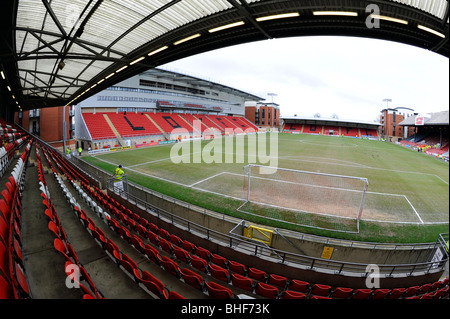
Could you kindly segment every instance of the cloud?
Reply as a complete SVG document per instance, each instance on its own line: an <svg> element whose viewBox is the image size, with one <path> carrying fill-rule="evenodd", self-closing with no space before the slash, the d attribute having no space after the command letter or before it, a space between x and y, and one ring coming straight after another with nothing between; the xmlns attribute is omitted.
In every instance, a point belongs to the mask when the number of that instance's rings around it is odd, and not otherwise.
<svg viewBox="0 0 450 319"><path fill-rule="evenodd" d="M270 99L266 94L272 92L277 94L273 101L280 105L282 115L311 115L317 111L324 116L331 116L334 112L342 118L372 121L386 105L382 101L385 97L393 100L389 107L401 106L413 108L419 112L434 112L449 109L449 62L447 58L426 50L402 44L379 40L344 37L302 37L267 40L220 49L173 62L165 66L177 68L191 74Z"/></svg>

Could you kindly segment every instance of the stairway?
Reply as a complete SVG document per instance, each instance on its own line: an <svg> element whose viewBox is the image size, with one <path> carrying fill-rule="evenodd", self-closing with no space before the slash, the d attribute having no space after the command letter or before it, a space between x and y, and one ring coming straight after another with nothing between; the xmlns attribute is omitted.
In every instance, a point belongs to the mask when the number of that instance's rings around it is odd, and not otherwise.
<svg viewBox="0 0 450 319"><path fill-rule="evenodd" d="M170 136L155 122L157 121L155 121L147 114L144 115L158 128L166 139L167 140L169 140Z"/></svg>
<svg viewBox="0 0 450 319"><path fill-rule="evenodd" d="M114 126L112 122L108 116L107 114L103 114L104 117L109 126L116 136L118 141L119 141L120 146L125 146L125 142L122 137L118 131Z"/></svg>

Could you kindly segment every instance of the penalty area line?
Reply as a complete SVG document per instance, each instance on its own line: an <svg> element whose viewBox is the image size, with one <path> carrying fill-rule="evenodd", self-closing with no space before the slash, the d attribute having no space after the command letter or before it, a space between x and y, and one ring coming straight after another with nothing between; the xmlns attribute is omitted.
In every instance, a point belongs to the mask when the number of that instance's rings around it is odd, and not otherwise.
<svg viewBox="0 0 450 319"><path fill-rule="evenodd" d="M420 220L421 224L425 224L424 223L419 214L415 208L409 200L406 195L403 195L406 200L410 205L418 218Z"/></svg>
<svg viewBox="0 0 450 319"><path fill-rule="evenodd" d="M222 172L217 174L216 174L212 176L206 178L196 182L188 186L188 187L192 187L196 185L206 181L213 178L217 177L223 174L225 174L228 172Z"/></svg>

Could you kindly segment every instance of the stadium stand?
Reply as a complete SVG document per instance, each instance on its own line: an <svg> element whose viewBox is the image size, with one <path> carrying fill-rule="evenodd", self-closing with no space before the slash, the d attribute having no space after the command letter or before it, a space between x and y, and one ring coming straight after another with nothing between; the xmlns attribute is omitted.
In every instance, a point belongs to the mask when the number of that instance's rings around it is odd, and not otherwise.
<svg viewBox="0 0 450 319"><path fill-rule="evenodd" d="M168 134L170 134L174 129L178 129L182 128L186 130L187 132L191 133L193 132L193 128L184 120L177 114L163 113L146 113Z"/></svg>
<svg viewBox="0 0 450 319"><path fill-rule="evenodd" d="M324 126L323 131L323 135L340 135L339 132L340 132L340 128L336 126Z"/></svg>
<svg viewBox="0 0 450 319"><path fill-rule="evenodd" d="M341 135L349 137L360 137L360 134L358 129L357 128L345 127L346 128L341 128Z"/></svg>
<svg viewBox="0 0 450 319"><path fill-rule="evenodd" d="M283 131L288 133L315 134L320 135L345 136L349 137L378 139L379 135L377 129L361 128L356 127L339 125L340 123L337 123L338 125L327 125L325 120L322 125L320 119L315 119L319 124L309 124L293 123L289 121L293 119L286 119L290 122L286 123L285 123Z"/></svg>
<svg viewBox="0 0 450 319"><path fill-rule="evenodd" d="M221 116L218 115L165 113L119 113L110 112L106 113L83 113L83 119L89 131L93 141L100 140L114 139L117 137L112 128L113 127L121 137L126 138L166 134L169 138L173 130L178 129L184 129L189 135L182 135L182 139L195 137L199 134L193 126L195 120L201 121L199 128L200 128L202 135L207 129L214 128L217 133L225 134L225 130L248 131L254 132L259 129L243 117ZM112 122L108 124L107 118Z"/></svg>
<svg viewBox="0 0 450 319"><path fill-rule="evenodd" d="M142 114L132 113L108 113L107 115L110 119L114 126L122 137L129 137L146 135L150 135L161 134L158 128L146 117Z"/></svg>
<svg viewBox="0 0 450 319"><path fill-rule="evenodd" d="M88 128L90 133L93 140L97 140L106 139L116 138L115 134L112 130L105 118L104 119L103 113L83 113L83 118Z"/></svg>
<svg viewBox="0 0 450 319"><path fill-rule="evenodd" d="M313 125L307 124L308 125L304 125L303 130L303 134L321 134L322 130L322 126Z"/></svg>
<svg viewBox="0 0 450 319"><path fill-rule="evenodd" d="M77 241L81 236L68 221L77 220L77 228L117 267L106 270L112 272L109 276L119 277L116 272L120 270L129 286L151 298L171 299L180 298L237 298L244 294L253 298L304 299L328 298L333 299L397 299L401 298L428 299L448 298L448 278L419 286L390 289L359 289L347 287L334 287L318 282L310 282L304 278L289 278L231 260L216 252L211 252L198 243L188 241L158 225L156 219L138 215L115 200L93 184L63 156L52 148L28 137L15 144L15 148L23 150L2 192L0 224L1 235L0 246L0 297L5 298L33 298L33 289L38 289L36 280L26 274L34 272L32 268L25 269L24 265L31 266L22 260L23 243L27 234L21 232L21 222L29 222L29 212L21 211L25 171L37 172L39 189L33 188L42 201L41 213L45 218L45 226L51 236L47 243L60 258L53 261L53 267L57 261L61 268L60 274L74 279L72 283L80 286L76 293L60 295L64 298L100 299L121 296L105 288L104 277L90 271L83 261ZM31 155L37 165L27 167L26 163ZM74 276L76 269L82 276ZM143 294L135 294L136 297L143 298Z"/></svg>

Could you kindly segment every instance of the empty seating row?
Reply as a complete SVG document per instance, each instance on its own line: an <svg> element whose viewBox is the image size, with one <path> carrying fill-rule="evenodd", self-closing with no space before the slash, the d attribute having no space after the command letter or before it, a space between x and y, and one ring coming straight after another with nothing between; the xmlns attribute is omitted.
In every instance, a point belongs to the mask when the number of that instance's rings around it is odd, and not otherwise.
<svg viewBox="0 0 450 319"><path fill-rule="evenodd" d="M103 295L96 286L85 268L79 260L77 254L73 248L63 227L54 205L52 203L51 196L47 187L39 151L39 143L36 146L36 156L38 164L38 171L39 183L41 192L42 202L44 206L44 213L47 217L49 219L48 228L54 235L53 248L64 257L65 261L64 268L68 277L74 281L73 286L82 289L84 295L83 298L93 298L104 299ZM49 159L47 154L43 152L50 166L55 177L64 192L64 184Z"/></svg>
<svg viewBox="0 0 450 319"><path fill-rule="evenodd" d="M22 145L28 138L29 137L21 137L21 138L14 140L11 142L3 146L0 146L0 177L3 176L6 170L9 166L12 160L15 153Z"/></svg>
<svg viewBox="0 0 450 319"><path fill-rule="evenodd" d="M26 172L26 165L33 140L30 140L16 164L12 173L5 185L5 189L1 191L2 197L0 200L0 299L5 298L12 298L16 299L23 298L31 298L27 281L22 255L22 233L21 229L22 207L22 197L23 185Z"/></svg>
<svg viewBox="0 0 450 319"><path fill-rule="evenodd" d="M100 227L96 226L93 220L81 209L76 200L65 187L63 182L57 177L69 203L72 205L72 208L83 225L96 242L102 247L110 258L142 288L150 292L156 297L165 299L180 298L184 298L174 290L170 291L155 277L147 271L140 270L134 260L124 253L120 251L119 247L110 239L108 239ZM83 191L82 187L78 186L77 181L68 177L72 185L77 191L82 199L86 201L97 215L105 222L110 216L97 206L94 206L89 198L89 195ZM84 298L98 298L98 295L86 294ZM87 185L83 182L85 186Z"/></svg>
<svg viewBox="0 0 450 319"><path fill-rule="evenodd" d="M182 298L182 296L173 291L166 292L168 289L161 289L165 286L156 280L152 275L145 271L141 271L137 268L136 263L125 254L121 253L117 246L111 240L107 239L100 228L96 228L92 221L84 217L83 220L88 220L91 225L87 227L99 244L106 249L111 257L139 284L143 284L147 289L162 298ZM104 211L97 205L90 203L91 207L96 207L95 211L102 213L110 225L118 225L110 228L114 230L125 240L135 247L144 247L142 243L139 245L139 238L135 236L131 236L125 227L119 227L117 221ZM171 260L165 256L160 257L158 252L154 250L148 245L146 254L149 259L155 262L165 270L174 275L179 274L179 267ZM111 199L99 201L105 208L113 211L113 213L118 214L118 209L114 209L114 206L110 203L117 204ZM82 186L79 189L81 196L88 201L86 194L83 194L82 187L85 187L88 192L92 195L94 191L83 182L81 182ZM74 200L69 200L81 216L85 215L84 211L80 211ZM95 200L100 200L102 196L97 195ZM78 187L73 179L74 187ZM125 220L126 217L121 218Z"/></svg>

